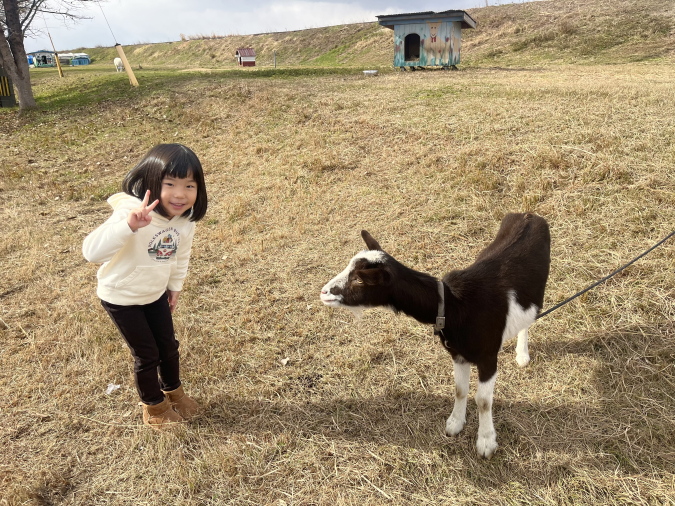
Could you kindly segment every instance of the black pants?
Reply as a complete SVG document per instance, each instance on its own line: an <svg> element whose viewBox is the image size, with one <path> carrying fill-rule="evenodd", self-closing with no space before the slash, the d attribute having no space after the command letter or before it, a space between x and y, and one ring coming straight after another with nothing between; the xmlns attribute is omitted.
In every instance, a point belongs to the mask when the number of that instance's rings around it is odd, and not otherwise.
<svg viewBox="0 0 675 506"><path fill-rule="evenodd" d="M143 403L149 405L159 404L165 398L162 390L169 391L176 389L181 385L179 377L179 343L175 338L173 323L167 296L163 295L155 302L144 305L120 306L101 300L101 304L110 316L126 342L134 358L134 371L136 388Z"/></svg>

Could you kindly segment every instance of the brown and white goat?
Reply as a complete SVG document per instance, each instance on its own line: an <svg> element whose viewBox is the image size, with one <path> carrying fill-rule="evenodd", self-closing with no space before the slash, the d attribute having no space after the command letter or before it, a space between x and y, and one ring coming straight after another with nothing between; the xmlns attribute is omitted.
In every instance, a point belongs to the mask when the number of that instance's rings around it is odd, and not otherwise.
<svg viewBox="0 0 675 506"><path fill-rule="evenodd" d="M451 436L458 434L465 425L471 363L477 365L479 382L476 395L479 417L477 449L480 456L490 457L498 447L492 419L492 402L497 370L497 356L504 342L518 335L515 360L522 368L529 363L528 332L542 306L550 264L550 234L546 219L530 213L505 215L495 240L481 252L474 263L465 269L452 271L444 276L441 285L435 277L406 267L384 251L367 231L361 232L368 249L354 256L345 270L324 286L320 296L323 303L331 307L345 307L357 313L372 307L387 307L396 312L402 312L424 323L435 324L442 301L445 312L445 328L440 331L440 341L453 357L456 398L452 413L446 422L445 433Z"/></svg>

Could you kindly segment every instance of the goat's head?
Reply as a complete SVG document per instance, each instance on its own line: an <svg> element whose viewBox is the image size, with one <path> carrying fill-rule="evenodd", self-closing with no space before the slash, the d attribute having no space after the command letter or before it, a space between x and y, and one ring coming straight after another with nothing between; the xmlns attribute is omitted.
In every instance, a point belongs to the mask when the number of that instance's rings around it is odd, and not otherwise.
<svg viewBox="0 0 675 506"><path fill-rule="evenodd" d="M368 249L355 255L344 270L330 281L322 288L320 298L325 305L332 307L344 307L351 310L358 317L364 308L389 305L387 287L391 284L392 276L387 264L393 259L383 251L378 243L367 231L363 230L361 234Z"/></svg>

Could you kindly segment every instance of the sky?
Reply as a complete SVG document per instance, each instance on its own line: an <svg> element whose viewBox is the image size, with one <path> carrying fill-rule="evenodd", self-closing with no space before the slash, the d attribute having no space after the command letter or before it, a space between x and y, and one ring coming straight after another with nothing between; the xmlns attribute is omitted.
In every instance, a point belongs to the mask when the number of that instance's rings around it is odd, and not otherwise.
<svg viewBox="0 0 675 506"><path fill-rule="evenodd" d="M350 2L332 1L292 0L288 1L274 0L105 0L100 3L114 35L114 39L97 2L78 13L88 18L64 25L63 21L55 17L35 18L33 28L40 29L43 33L25 39L26 52L52 48L45 29L47 25L57 51L71 50L83 47L112 46L117 42L123 45L180 40L181 33L187 36L199 34L237 35L294 30L351 23L376 21L376 15L428 11L437 11L473 8L485 5L486 0L407 0L357 0ZM510 3L509 0L487 0L492 5L499 3Z"/></svg>

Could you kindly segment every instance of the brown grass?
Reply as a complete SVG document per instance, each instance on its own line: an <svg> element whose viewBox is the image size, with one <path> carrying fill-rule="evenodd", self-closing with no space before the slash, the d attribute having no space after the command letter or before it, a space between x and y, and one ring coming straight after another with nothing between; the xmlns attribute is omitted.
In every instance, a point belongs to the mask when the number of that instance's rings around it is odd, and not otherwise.
<svg viewBox="0 0 675 506"><path fill-rule="evenodd" d="M675 45L675 4L668 0L648 0L637 2L630 0L547 0L541 1L508 4L468 10L478 21L477 29L463 31L462 52L467 56L466 61L482 64L492 61L501 65L537 65L549 63L621 63L668 58L672 58Z"/></svg>
<svg viewBox="0 0 675 506"><path fill-rule="evenodd" d="M467 428L454 440L442 436L453 398L452 362L423 324L376 309L356 324L348 313L322 307L317 292L362 246L358 231L368 229L390 253L411 267L437 275L467 265L495 233L505 212L532 209L550 221L553 239L553 264L545 302L548 307L597 279L673 230L675 135L672 65L556 67L516 72L478 68L450 73L391 74L369 79L353 76L246 79L225 73L178 75L96 103L96 88L120 79L119 75L83 73L62 83L52 74L35 74L38 101L75 92L79 101L20 117L0 109L0 441L0 504L195 504L674 504L675 491L675 407L674 244L666 244L612 280L532 327L531 365L517 368L513 342L502 355L493 409L500 448L489 462L476 458L476 404L469 402ZM206 169L211 208L197 233L189 275L175 318L186 388L205 408L204 417L176 435L159 435L141 426L129 354L95 297L95 265L86 264L80 251L83 238L110 214L104 198L118 189L124 174L156 142L181 141L196 150ZM106 397L107 383L121 384L123 388Z"/></svg>

